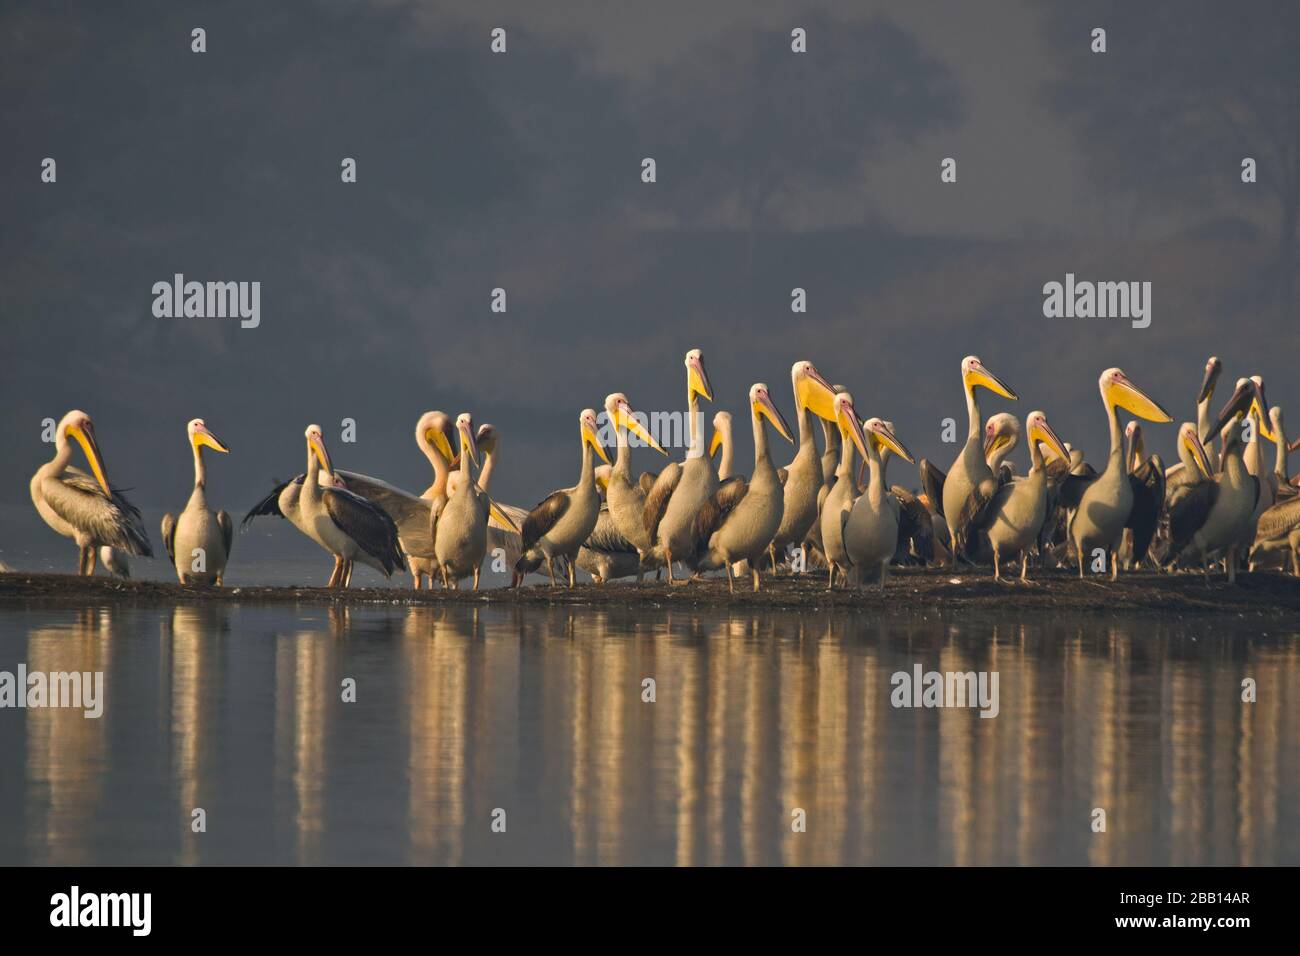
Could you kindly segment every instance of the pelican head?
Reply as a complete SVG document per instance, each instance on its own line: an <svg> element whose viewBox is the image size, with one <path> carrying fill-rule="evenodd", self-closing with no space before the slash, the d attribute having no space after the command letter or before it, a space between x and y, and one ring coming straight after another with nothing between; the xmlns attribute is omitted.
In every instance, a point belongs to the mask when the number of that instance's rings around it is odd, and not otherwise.
<svg viewBox="0 0 1300 956"><path fill-rule="evenodd" d="M1221 433L1230 422L1239 420L1254 412L1258 408L1266 407L1261 382L1256 378L1238 378L1234 392L1225 404L1216 423L1206 435L1200 435L1202 442L1209 441L1211 436ZM1271 427L1264 431L1265 427L1261 421L1260 430L1273 440Z"/></svg>
<svg viewBox="0 0 1300 956"><path fill-rule="evenodd" d="M870 436L870 441L877 450L886 449L910 463L914 463L914 459L909 451L896 436L890 423L874 417L865 422L863 426L864 431Z"/></svg>
<svg viewBox="0 0 1300 956"><path fill-rule="evenodd" d="M702 353L700 349L692 349L686 353L684 362L687 370L688 394L692 397L698 395L712 402L712 392L704 365Z"/></svg>
<svg viewBox="0 0 1300 956"><path fill-rule="evenodd" d="M112 496L103 458L97 444L93 422L88 414L78 409L67 412L59 424L56 435L56 447L66 447L66 443L69 438L76 440L82 449L98 483L106 496Z"/></svg>
<svg viewBox="0 0 1300 956"><path fill-rule="evenodd" d="M1035 410L1030 413L1026 420L1026 427L1031 447L1036 443L1048 449L1053 456L1068 460L1069 452L1064 444L1051 427L1044 412L1040 410Z"/></svg>
<svg viewBox="0 0 1300 956"><path fill-rule="evenodd" d="M986 368L977 356L971 355L963 359L961 365L963 383L967 391L972 391L977 386L982 386L1007 399L1018 400L1018 395L1000 379Z"/></svg>
<svg viewBox="0 0 1300 956"><path fill-rule="evenodd" d="M1171 422L1172 418L1166 410L1152 399L1127 377L1120 368L1110 368L1103 372L1099 380L1099 388L1104 401L1108 408L1121 407L1146 420L1160 423Z"/></svg>
<svg viewBox="0 0 1300 956"><path fill-rule="evenodd" d="M985 423L985 436L984 453L986 457L999 450L1016 443L1022 432L1021 424L1018 418L1010 413L1002 412L991 416Z"/></svg>
<svg viewBox="0 0 1300 956"><path fill-rule="evenodd" d="M197 418L190 421L187 426L187 431L192 447L197 449L203 446L209 447L220 453L229 453L229 448L209 430L202 419Z"/></svg>
<svg viewBox="0 0 1300 956"><path fill-rule="evenodd" d="M333 476L332 462L324 442L323 433L319 425L311 424L306 429L304 433L307 444L309 455L314 455L320 466L328 475Z"/></svg>
<svg viewBox="0 0 1300 956"><path fill-rule="evenodd" d="M810 361L802 360L792 366L791 373L797 413L801 413L806 408L825 421L833 423L837 420L833 402L835 391L829 382L821 375Z"/></svg>
<svg viewBox="0 0 1300 956"><path fill-rule="evenodd" d="M728 412L723 410L716 413L712 422L714 430L709 450L709 457L712 458L732 434L732 415Z"/></svg>
<svg viewBox="0 0 1300 956"><path fill-rule="evenodd" d="M609 459L598 437L598 424L595 411L589 408L583 410L580 415L580 430L581 438L584 443L590 444L597 454L605 463L609 464Z"/></svg>
<svg viewBox="0 0 1300 956"><path fill-rule="evenodd" d="M1267 436L1275 444L1281 443L1284 430L1284 422L1282 410L1280 406L1273 406L1269 411L1268 419L1271 426L1272 434Z"/></svg>
<svg viewBox="0 0 1300 956"><path fill-rule="evenodd" d="M450 417L440 411L430 411L423 414L417 422L416 431L416 442L422 447L432 446L449 464L456 456L451 443L452 427Z"/></svg>
<svg viewBox="0 0 1300 956"><path fill-rule="evenodd" d="M756 383L750 389L749 396L752 413L757 420L765 417L782 436L789 442L793 444L793 439L788 426L779 410L775 405L770 395L768 387L763 383Z"/></svg>
<svg viewBox="0 0 1300 956"><path fill-rule="evenodd" d="M1265 397L1263 377L1254 374L1250 379L1256 387L1255 398L1251 405L1251 414L1255 417L1259 431L1269 440L1276 443L1278 439L1271 422L1271 416L1265 412L1268 407Z"/></svg>
<svg viewBox="0 0 1300 956"><path fill-rule="evenodd" d="M846 391L834 393L833 403L834 413L833 421L838 425L843 440L852 440L862 457L867 458L866 438L859 418L856 411L851 394Z"/></svg>
<svg viewBox="0 0 1300 956"><path fill-rule="evenodd" d="M1144 448L1142 434L1142 427L1137 420L1130 420L1125 429L1125 437L1129 444L1130 469L1135 469L1141 465Z"/></svg>
<svg viewBox="0 0 1300 956"><path fill-rule="evenodd" d="M456 428L460 438L460 452L462 456L468 453L470 460L476 467L479 463L479 458L477 440L473 423L472 416L467 412L463 412L456 418Z"/></svg>
<svg viewBox="0 0 1300 956"><path fill-rule="evenodd" d="M620 392L615 392L606 397L604 406L608 419L616 431L624 427L629 433L636 436L645 444L666 456L668 452L657 442L636 416L625 394Z"/></svg>
<svg viewBox="0 0 1300 956"><path fill-rule="evenodd" d="M1179 427L1178 440L1180 447L1186 449L1202 474L1206 478L1212 477L1212 466L1206 450L1197 433L1195 424L1186 421Z"/></svg>
<svg viewBox="0 0 1300 956"><path fill-rule="evenodd" d="M1214 390L1223 368L1222 363L1217 356L1211 356L1205 366L1203 379L1197 395L1197 404L1208 400L1212 397Z"/></svg>
<svg viewBox="0 0 1300 956"><path fill-rule="evenodd" d="M599 490L603 493L608 489L612 466L607 464L603 464L594 468L594 480Z"/></svg>

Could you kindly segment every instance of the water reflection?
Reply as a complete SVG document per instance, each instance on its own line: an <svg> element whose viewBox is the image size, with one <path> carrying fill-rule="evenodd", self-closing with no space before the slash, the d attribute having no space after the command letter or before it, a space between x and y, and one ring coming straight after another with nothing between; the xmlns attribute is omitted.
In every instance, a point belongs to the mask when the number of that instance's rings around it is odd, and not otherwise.
<svg viewBox="0 0 1300 956"><path fill-rule="evenodd" d="M840 613L742 616L646 609L240 608L195 606L161 611L17 611L0 651L34 670L104 670L109 688L103 719L55 709L2 712L0 728L21 726L26 785L0 791L0 862L66 863L149 862L721 864L1280 864L1300 862L1297 636L1196 620L972 619L939 614L885 619ZM998 671L1001 712L985 720L973 709L896 709L890 704L891 675L917 665L942 672ZM220 837L190 831L190 813L219 807ZM343 678L357 681L358 703L342 702ZM1240 701L1245 677L1256 681L1257 703ZM1096 809L1105 810L1105 833L1091 828ZM491 828L496 811L505 811L505 833ZM654 702L643 700L647 678L654 680ZM109 838L129 823L131 840Z"/></svg>

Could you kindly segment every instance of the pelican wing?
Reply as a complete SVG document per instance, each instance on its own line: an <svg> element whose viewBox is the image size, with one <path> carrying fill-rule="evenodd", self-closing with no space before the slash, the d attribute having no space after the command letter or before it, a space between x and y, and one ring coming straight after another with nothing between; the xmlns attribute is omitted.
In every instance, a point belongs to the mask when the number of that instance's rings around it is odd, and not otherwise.
<svg viewBox="0 0 1300 956"><path fill-rule="evenodd" d="M1300 526L1300 495L1269 507L1261 515L1258 522L1256 541L1264 541L1285 537Z"/></svg>
<svg viewBox="0 0 1300 956"><path fill-rule="evenodd" d="M933 522L929 512L920 498L900 486L894 486L890 489L899 506L899 519L896 555L907 556L909 543L918 557L925 563L930 563L934 558Z"/></svg>
<svg viewBox="0 0 1300 956"><path fill-rule="evenodd" d="M246 529L253 519L260 516L275 516L285 518L279 507L279 497L283 490L291 484L302 484L305 480L305 474L300 474L276 485L269 494L250 509L241 521L241 531Z"/></svg>
<svg viewBox="0 0 1300 956"><path fill-rule="evenodd" d="M234 529L232 520L227 512L220 510L216 514L216 521L221 533L227 559L229 558L232 548L233 537Z"/></svg>
<svg viewBox="0 0 1300 956"><path fill-rule="evenodd" d="M383 509L397 526L403 550L408 554L419 556L429 556L434 554L433 536L431 531L430 500L412 494L376 478L348 471L336 471L337 475L343 478L346 488Z"/></svg>
<svg viewBox="0 0 1300 956"><path fill-rule="evenodd" d="M175 562L175 556L174 539L176 527L176 519L174 515L170 513L166 513L162 519L161 528L162 538L165 550L169 560L173 565Z"/></svg>
<svg viewBox="0 0 1300 956"><path fill-rule="evenodd" d="M1171 499L1168 505L1168 513L1170 532L1170 548L1166 556L1169 562L1177 558L1190 543L1197 530L1203 526L1218 495L1219 489L1218 483L1212 480L1204 480L1194 484L1181 486L1181 493Z"/></svg>
<svg viewBox="0 0 1300 956"><path fill-rule="evenodd" d="M943 505L943 490L946 479L946 473L937 468L927 458L922 458L917 465L923 492L933 507L940 516L944 516Z"/></svg>
<svg viewBox="0 0 1300 956"><path fill-rule="evenodd" d="M603 506L600 511L596 525L592 533L584 543L584 547L592 551L609 554L616 554L625 553L634 555L638 553L636 548L621 534L617 530L609 513L608 506Z"/></svg>
<svg viewBox="0 0 1300 956"><path fill-rule="evenodd" d="M128 501L120 491L113 489L111 497L106 495L93 477L73 467L68 467L60 477L45 477L40 486L45 504L70 526L91 535L97 545L104 545L135 555L152 557L153 553L138 509Z"/></svg>
<svg viewBox="0 0 1300 956"><path fill-rule="evenodd" d="M697 552L707 549L710 538L722 525L728 516L737 506L747 493L748 487L746 479L740 475L735 475L721 482L716 490L700 507L694 516L692 530Z"/></svg>
<svg viewBox="0 0 1300 956"><path fill-rule="evenodd" d="M657 472L646 471L641 474L638 480L638 485L643 499L648 496L658 476Z"/></svg>
<svg viewBox="0 0 1300 956"><path fill-rule="evenodd" d="M1133 504L1125 527L1133 530L1133 551L1132 560L1136 563L1143 560L1158 528L1164 501L1165 481L1163 464L1159 456L1153 456L1128 476L1133 495Z"/></svg>
<svg viewBox="0 0 1300 956"><path fill-rule="evenodd" d="M1068 509L1077 509L1087 489L1096 479L1096 474L1089 475L1079 474L1067 474L1060 483L1060 503Z"/></svg>
<svg viewBox="0 0 1300 956"><path fill-rule="evenodd" d="M966 499L958 516L955 526L954 550L959 555L968 555L972 544L978 539L979 533L985 529L985 523L995 512L991 505L996 495L1004 486L1008 489L1012 486L995 476L986 479L976 484Z"/></svg>
<svg viewBox="0 0 1300 956"><path fill-rule="evenodd" d="M656 539L658 526L667 508L668 503L681 478L682 470L680 463L671 461L659 474L647 495L643 515L644 525L652 542Z"/></svg>
<svg viewBox="0 0 1300 956"><path fill-rule="evenodd" d="M571 500L568 490L559 490L550 495L531 510L526 517L522 526L522 550L527 551L557 523L562 515L567 511Z"/></svg>
<svg viewBox="0 0 1300 956"><path fill-rule="evenodd" d="M330 487L321 489L327 512L338 528L355 541L359 547L383 566L387 576L405 567L405 561L401 548L396 524L383 508L358 494L343 489Z"/></svg>

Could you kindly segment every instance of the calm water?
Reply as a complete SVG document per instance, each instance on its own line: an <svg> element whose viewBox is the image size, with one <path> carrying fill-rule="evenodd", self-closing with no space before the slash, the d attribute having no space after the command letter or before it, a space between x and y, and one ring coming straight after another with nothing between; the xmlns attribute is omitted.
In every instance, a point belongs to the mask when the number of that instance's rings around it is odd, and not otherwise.
<svg viewBox="0 0 1300 956"><path fill-rule="evenodd" d="M0 610L0 670L103 670L106 682L104 716L93 721L72 710L0 710L0 863L825 864L1252 864L1300 862L1300 646L1297 636L1188 620L1175 625L1145 619L880 617L839 613L696 614L662 610L352 609L246 606L170 609ZM889 677L920 663L926 671L998 671L1000 714L984 720L973 710L894 709ZM1091 832L1092 808L1107 809L1107 833ZM1258 703L1239 701L1245 677L1257 681ZM207 812L207 833L189 831L194 807ZM357 702L341 702L341 681L357 681ZM806 811L807 832L791 832L793 809ZM642 702L645 677L656 680L656 702ZM505 810L506 833L491 832L496 808Z"/></svg>

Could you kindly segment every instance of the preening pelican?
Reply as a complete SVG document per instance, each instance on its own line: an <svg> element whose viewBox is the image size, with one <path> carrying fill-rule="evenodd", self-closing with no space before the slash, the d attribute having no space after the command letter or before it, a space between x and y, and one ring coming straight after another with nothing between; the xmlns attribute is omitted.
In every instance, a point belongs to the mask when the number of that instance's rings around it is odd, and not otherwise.
<svg viewBox="0 0 1300 956"><path fill-rule="evenodd" d="M783 489L783 508L781 521L772 541L770 553L773 572L789 546L801 547L818 520L818 495L824 480L822 461L818 457L813 428L814 418L831 424L834 429L833 388L808 360L795 362L791 369L791 376L799 436L796 454L786 469L787 475Z"/></svg>
<svg viewBox="0 0 1300 956"><path fill-rule="evenodd" d="M1001 476L1003 464L1007 463L1013 476L1015 470L1008 462L1009 456L1018 447L1022 433L1021 421L1012 413L1002 412L989 417L985 424L985 438L984 451L986 463L995 476Z"/></svg>
<svg viewBox="0 0 1300 956"><path fill-rule="evenodd" d="M1163 462L1159 455L1146 456L1141 426L1135 419L1125 427L1128 440L1126 456L1133 497L1133 502L1122 538L1121 550L1127 550L1131 569L1138 567L1145 558L1158 529L1163 511L1165 496L1165 471Z"/></svg>
<svg viewBox="0 0 1300 956"><path fill-rule="evenodd" d="M836 472L834 485L826 496L821 507L820 522L823 552L829 567L828 590L834 587L837 568L846 582L856 581L852 561L844 540L844 528L857 495L854 464L854 449L867 458L867 442L851 396L846 390L834 395L833 402L834 415L841 434L841 459Z"/></svg>
<svg viewBox="0 0 1300 956"><path fill-rule="evenodd" d="M187 433L194 466L194 483L192 493L179 518L170 513L164 514L161 527L164 546L181 585L198 584L221 586L232 546L233 524L227 512L220 510L214 513L208 506L206 494L206 468L202 449L206 447L223 454L230 452L228 447L209 430L202 419L196 418L187 423Z"/></svg>
<svg viewBox="0 0 1300 956"><path fill-rule="evenodd" d="M668 454L644 427L636 416L625 394L616 391L606 397L604 406L608 421L614 433L617 448L606 491L608 519L619 536L633 548L638 557L638 581L650 560L654 542L644 522L646 493L641 484L632 479L629 434L634 434L648 446L663 454ZM602 572L601 579L606 580L612 575Z"/></svg>
<svg viewBox="0 0 1300 956"><path fill-rule="evenodd" d="M335 567L327 586L345 588L349 585L354 562L358 560L387 576L407 566L399 544L399 532L393 520L382 507L344 488L321 484L318 473L322 470L334 477L335 472L319 426L312 424L303 432L307 443L308 461L304 480L299 487L297 507L299 517L309 536L335 557Z"/></svg>
<svg viewBox="0 0 1300 956"><path fill-rule="evenodd" d="M1041 410L1032 411L1026 421L1031 467L1026 477L1008 482L1000 487L988 509L987 533L994 564L995 580L1001 580L1000 565L1003 558L1013 558L1018 553L1021 557L1021 580L1026 582L1029 549L1039 542L1040 533L1048 514L1048 470L1040 445L1045 443L1062 463L1068 461L1069 454Z"/></svg>
<svg viewBox="0 0 1300 956"><path fill-rule="evenodd" d="M489 495L490 505L487 535L487 547L489 555L501 550L504 567L512 567L522 553L522 546L520 528L529 513L527 509L490 500L490 482L498 461L500 444L496 427L488 422L477 427L475 438L477 449L482 458L482 465L477 478L478 488ZM458 469L451 472L447 484L447 495L454 494L460 483L462 472Z"/></svg>
<svg viewBox="0 0 1300 956"><path fill-rule="evenodd" d="M523 525L522 534L523 554L515 565L514 587L521 583L525 574L536 570L545 560L554 586L553 560L557 557L564 557L568 564L568 583L570 588L575 587L575 566L579 550L595 529L600 509L600 498L594 475L593 449L607 464L609 459L599 441L596 415L593 409L584 409L579 417L582 462L579 479L574 487L555 491L531 510Z"/></svg>
<svg viewBox="0 0 1300 956"><path fill-rule="evenodd" d="M726 569L729 591L734 592L732 563L748 561L754 591L758 591L760 586L757 562L767 551L782 518L784 503L784 492L769 454L765 419L788 441L794 442L788 426L775 405L765 384L757 383L750 388L749 395L755 452L754 470L749 480L739 475L721 481L717 490L704 503L695 519L695 566L701 570ZM731 420L729 415L725 424L729 433Z"/></svg>
<svg viewBox="0 0 1300 956"><path fill-rule="evenodd" d="M152 557L152 550L138 510L120 493L110 486L105 464L97 443L92 419L83 411L71 410L60 420L54 438L55 456L36 472L30 482L30 494L40 516L56 532L75 541L79 549L78 574L87 576L94 574L99 548L108 546L129 554ZM94 477L69 464L72 453L71 438L81 446Z"/></svg>
<svg viewBox="0 0 1300 956"><path fill-rule="evenodd" d="M710 459L721 450L716 473L717 482L721 483L731 477L734 469L734 438L731 413L725 411L718 411L713 418L714 431L709 450Z"/></svg>
<svg viewBox="0 0 1300 956"><path fill-rule="evenodd" d="M1211 356L1206 363L1202 382L1197 394L1197 426L1200 436L1208 433L1211 424L1210 415L1210 405L1215 389L1223 368L1222 363L1217 356Z"/></svg>
<svg viewBox="0 0 1300 956"><path fill-rule="evenodd" d="M866 485L862 493L853 502L842 527L843 544L860 586L864 581L863 576L872 569L878 569L880 590L884 590L889 564L898 548L900 505L885 483L886 460L881 457L881 449L887 449L910 463L915 461L886 422L874 417L861 426L865 436L864 458L868 471Z"/></svg>
<svg viewBox="0 0 1300 956"><path fill-rule="evenodd" d="M717 478L710 458L706 453L698 396L712 402L712 393L700 349L693 349L684 356L687 375L689 444L684 463L669 463L659 475L647 496L644 518L647 531L655 543L656 557L667 566L669 583L675 583L672 566L673 561L688 558L693 552L694 542L692 532L695 514L717 487Z"/></svg>
<svg viewBox="0 0 1300 956"><path fill-rule="evenodd" d="M432 532L435 552L444 586L458 589L460 579L471 576L473 590L478 590L482 563L487 551L487 528L492 506L489 496L479 487L474 470L479 464L476 433L470 413L462 413L457 417L456 426L460 441L459 458L460 479L442 507L432 509Z"/></svg>
<svg viewBox="0 0 1300 956"><path fill-rule="evenodd" d="M978 357L972 355L962 359L961 372L968 413L968 437L942 484L942 511L948 526L953 568L959 556L966 557L970 527L980 522L984 510L998 489L1000 482L987 462L981 444L982 420L975 389L979 387L986 388L1003 397L1013 400L1018 398L1015 392L984 366Z"/></svg>
<svg viewBox="0 0 1300 956"><path fill-rule="evenodd" d="M1166 482L1165 505L1164 552L1159 562L1167 570L1173 567L1181 553L1191 542L1193 535L1202 525L1217 492L1214 468L1206 448L1199 439L1198 426L1190 422L1185 422L1180 426L1177 438L1177 449L1182 467L1176 482Z"/></svg>

